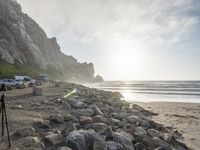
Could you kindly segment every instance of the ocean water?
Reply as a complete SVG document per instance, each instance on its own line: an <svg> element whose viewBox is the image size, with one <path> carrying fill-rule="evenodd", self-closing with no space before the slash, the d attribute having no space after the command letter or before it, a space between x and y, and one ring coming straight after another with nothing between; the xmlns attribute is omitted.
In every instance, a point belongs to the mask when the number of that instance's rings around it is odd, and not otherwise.
<svg viewBox="0 0 200 150"><path fill-rule="evenodd" d="M90 84L87 86L103 90L110 91L116 91L121 93L124 97L124 99L130 102L132 101L145 102L185 102L200 103L200 81L105 81L105 82L93 84Z"/></svg>

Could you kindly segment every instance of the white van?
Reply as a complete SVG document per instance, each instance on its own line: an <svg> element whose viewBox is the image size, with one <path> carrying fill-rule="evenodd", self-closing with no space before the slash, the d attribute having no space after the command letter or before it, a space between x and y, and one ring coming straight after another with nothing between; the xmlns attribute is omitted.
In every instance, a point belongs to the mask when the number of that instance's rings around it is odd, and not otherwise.
<svg viewBox="0 0 200 150"><path fill-rule="evenodd" d="M20 80L25 83L29 85L34 84L35 84L35 80L30 78L29 76L14 76L14 78L16 81L20 81Z"/></svg>

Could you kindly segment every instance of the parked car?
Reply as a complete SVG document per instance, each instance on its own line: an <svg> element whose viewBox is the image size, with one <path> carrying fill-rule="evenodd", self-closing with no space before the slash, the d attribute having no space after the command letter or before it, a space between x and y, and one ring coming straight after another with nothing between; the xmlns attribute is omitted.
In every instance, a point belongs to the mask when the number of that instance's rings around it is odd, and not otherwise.
<svg viewBox="0 0 200 150"><path fill-rule="evenodd" d="M19 80L15 80L19 85L23 84L23 80L17 79Z"/></svg>
<svg viewBox="0 0 200 150"><path fill-rule="evenodd" d="M35 84L35 80L30 78L29 76L14 76L15 81L16 80L20 80L25 84L29 86L31 86Z"/></svg>
<svg viewBox="0 0 200 150"><path fill-rule="evenodd" d="M7 86L16 86L23 83L16 81L13 79L2 79L4 80L0 80L0 83L1 87L3 83L4 84Z"/></svg>

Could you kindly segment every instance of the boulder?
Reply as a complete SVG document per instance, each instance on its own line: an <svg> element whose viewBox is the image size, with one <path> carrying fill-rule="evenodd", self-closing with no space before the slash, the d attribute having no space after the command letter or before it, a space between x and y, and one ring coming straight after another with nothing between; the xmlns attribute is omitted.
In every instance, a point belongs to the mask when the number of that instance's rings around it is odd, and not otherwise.
<svg viewBox="0 0 200 150"><path fill-rule="evenodd" d="M96 106L94 106L93 110L94 108L94 114L99 116L103 116L103 114L100 109Z"/></svg>
<svg viewBox="0 0 200 150"><path fill-rule="evenodd" d="M167 148L171 148L171 145L165 141L158 137L153 137L152 139L154 142L158 144L158 146L161 146Z"/></svg>
<svg viewBox="0 0 200 150"><path fill-rule="evenodd" d="M6 89L9 90L13 90L13 87L8 85L6 85Z"/></svg>
<svg viewBox="0 0 200 150"><path fill-rule="evenodd" d="M73 123L77 123L79 121L76 117L71 114L67 114L65 115L64 116L64 121L72 121Z"/></svg>
<svg viewBox="0 0 200 150"><path fill-rule="evenodd" d="M70 104L66 101L62 101L63 105L65 109L66 110L70 110L71 108Z"/></svg>
<svg viewBox="0 0 200 150"><path fill-rule="evenodd" d="M143 144L138 142L134 145L135 149L136 150L147 150L147 146L146 146Z"/></svg>
<svg viewBox="0 0 200 150"><path fill-rule="evenodd" d="M92 117L92 119L94 123L99 123L97 122L102 123L108 123L108 119L104 118L106 117L99 116L96 116Z"/></svg>
<svg viewBox="0 0 200 150"><path fill-rule="evenodd" d="M103 150L127 150L125 149L124 149L123 145L122 145L119 143L113 141L110 141L106 142ZM100 150L100 149L99 148L99 150Z"/></svg>
<svg viewBox="0 0 200 150"><path fill-rule="evenodd" d="M153 129L149 129L148 131L147 129L147 133L152 137L163 137L161 133L157 130Z"/></svg>
<svg viewBox="0 0 200 150"><path fill-rule="evenodd" d="M139 136L143 136L147 135L146 129L145 131L142 127L137 127L136 129L135 127L134 135Z"/></svg>
<svg viewBox="0 0 200 150"><path fill-rule="evenodd" d="M135 124L135 123L140 121L140 118L138 116L132 115L131 117L130 115L127 119L129 123Z"/></svg>
<svg viewBox="0 0 200 150"><path fill-rule="evenodd" d="M56 150L72 150L72 149L66 146L62 146L64 147L60 147Z"/></svg>
<svg viewBox="0 0 200 150"><path fill-rule="evenodd" d="M134 150L133 143L132 142L133 138L132 135L129 134L124 132L119 132L121 133L114 133L113 136L113 141L114 141L122 145L124 149L129 150Z"/></svg>
<svg viewBox="0 0 200 150"><path fill-rule="evenodd" d="M70 132L68 136L66 137L65 141L67 146L74 150L89 150L93 148L93 145L95 141L103 141L101 142L105 141L105 138L99 134L91 130L85 131L87 130L77 130L79 131L74 131Z"/></svg>
<svg viewBox="0 0 200 150"><path fill-rule="evenodd" d="M79 120L80 124L82 125L91 124L93 121L91 117L89 117L81 116Z"/></svg>
<svg viewBox="0 0 200 150"><path fill-rule="evenodd" d="M36 135L35 130L32 126L26 126L28 127L24 127L18 130L13 134L16 136L23 137L32 136Z"/></svg>
<svg viewBox="0 0 200 150"><path fill-rule="evenodd" d="M106 138L107 139L112 139L113 135L113 132L111 127L107 127L103 129L98 131L98 132L100 135L104 135Z"/></svg>
<svg viewBox="0 0 200 150"><path fill-rule="evenodd" d="M39 88L35 86L33 86L33 95L38 96L42 96L43 92L43 89L41 88Z"/></svg>
<svg viewBox="0 0 200 150"><path fill-rule="evenodd" d="M35 126L36 127L40 129L50 129L50 126L48 121L39 121L34 124Z"/></svg>
<svg viewBox="0 0 200 150"><path fill-rule="evenodd" d="M94 124L89 124L85 126L85 129L95 129L93 130L97 132L103 129L108 127L108 125L104 123L92 123Z"/></svg>
<svg viewBox="0 0 200 150"><path fill-rule="evenodd" d="M178 149L185 150L189 150L189 147L188 149L187 145L180 141L175 138L175 135L173 131L169 136L166 141L171 144L174 145L175 148Z"/></svg>
<svg viewBox="0 0 200 150"><path fill-rule="evenodd" d="M64 123L64 117L62 115L58 114L53 114L55 115L51 115L49 120L54 123L56 123L60 124Z"/></svg>
<svg viewBox="0 0 200 150"><path fill-rule="evenodd" d="M110 114L114 117L113 118L121 120L128 117L129 115L130 117L130 114L125 112L120 112L122 113L114 113Z"/></svg>
<svg viewBox="0 0 200 150"><path fill-rule="evenodd" d="M95 112L91 109L77 109L79 110L75 110L73 113L74 116L78 118L80 118L82 116L91 117L94 113Z"/></svg>
<svg viewBox="0 0 200 150"><path fill-rule="evenodd" d="M55 87L60 87L62 84L62 82L55 82Z"/></svg>
<svg viewBox="0 0 200 150"><path fill-rule="evenodd" d="M147 135L145 136L143 136L141 140L142 143L148 146L148 148L153 149L155 149L162 146L163 147L167 148L171 148L171 145L163 140L157 137L153 137L153 138Z"/></svg>
<svg viewBox="0 0 200 150"><path fill-rule="evenodd" d="M129 124L126 123L121 121L122 122L117 122L117 126L120 128L124 128L125 129Z"/></svg>
<svg viewBox="0 0 200 150"><path fill-rule="evenodd" d="M69 103L71 107L76 108L84 108L86 105L82 102L77 99L76 100L73 96L72 98L68 98L67 102Z"/></svg>
<svg viewBox="0 0 200 150"><path fill-rule="evenodd" d="M91 150L104 150L105 142L103 141L104 142L100 141L95 141L93 145L93 149Z"/></svg>
<svg viewBox="0 0 200 150"><path fill-rule="evenodd" d="M170 147L161 146L155 149L156 150L174 150ZM177 149L180 150L182 149Z"/></svg>
<svg viewBox="0 0 200 150"><path fill-rule="evenodd" d="M137 141L140 142L145 145L150 149L154 149L160 147L160 146L157 142L152 139L153 138L147 135L146 135L144 136L143 136L139 138L137 138Z"/></svg>
<svg viewBox="0 0 200 150"><path fill-rule="evenodd" d="M120 120L114 118L110 118L110 123L115 125L121 122Z"/></svg>
<svg viewBox="0 0 200 150"><path fill-rule="evenodd" d="M35 150L38 150L45 149L45 145L40 141L38 137L26 136L28 137L25 137L21 139L20 139L16 142L20 143L21 148L23 149L27 149L31 148Z"/></svg>
<svg viewBox="0 0 200 150"><path fill-rule="evenodd" d="M64 140L63 136L61 134L57 134L51 133L49 135L45 136L45 140L53 145L56 145L61 144Z"/></svg>
<svg viewBox="0 0 200 150"><path fill-rule="evenodd" d="M66 136L71 132L78 129L76 127L71 121L67 122L65 124L64 130L62 132L63 135Z"/></svg>
<svg viewBox="0 0 200 150"><path fill-rule="evenodd" d="M141 126L148 129L152 127L149 121L147 120L141 120L140 123Z"/></svg>
<svg viewBox="0 0 200 150"><path fill-rule="evenodd" d="M19 89L23 89L27 87L28 86L24 83L22 84L17 84L16 88Z"/></svg>

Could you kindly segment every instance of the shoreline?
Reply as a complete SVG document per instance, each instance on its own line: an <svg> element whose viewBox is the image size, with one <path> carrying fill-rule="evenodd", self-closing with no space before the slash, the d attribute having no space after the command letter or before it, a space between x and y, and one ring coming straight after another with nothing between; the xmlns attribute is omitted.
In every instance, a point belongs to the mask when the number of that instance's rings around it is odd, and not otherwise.
<svg viewBox="0 0 200 150"><path fill-rule="evenodd" d="M153 120L166 126L171 126L178 130L182 133L184 138L184 142L192 148L196 150L200 147L200 103L196 103L176 102L146 102L148 103L140 102L134 102L134 104L138 104L139 106L143 107L148 110L153 112L158 113L158 116L153 116L152 118Z"/></svg>
<svg viewBox="0 0 200 150"><path fill-rule="evenodd" d="M133 103L146 103L144 104L153 103L165 103L163 104L168 103L182 104L199 104L200 106L200 102L182 102L168 101L152 101L148 102L142 101L129 101L125 100L128 102Z"/></svg>

